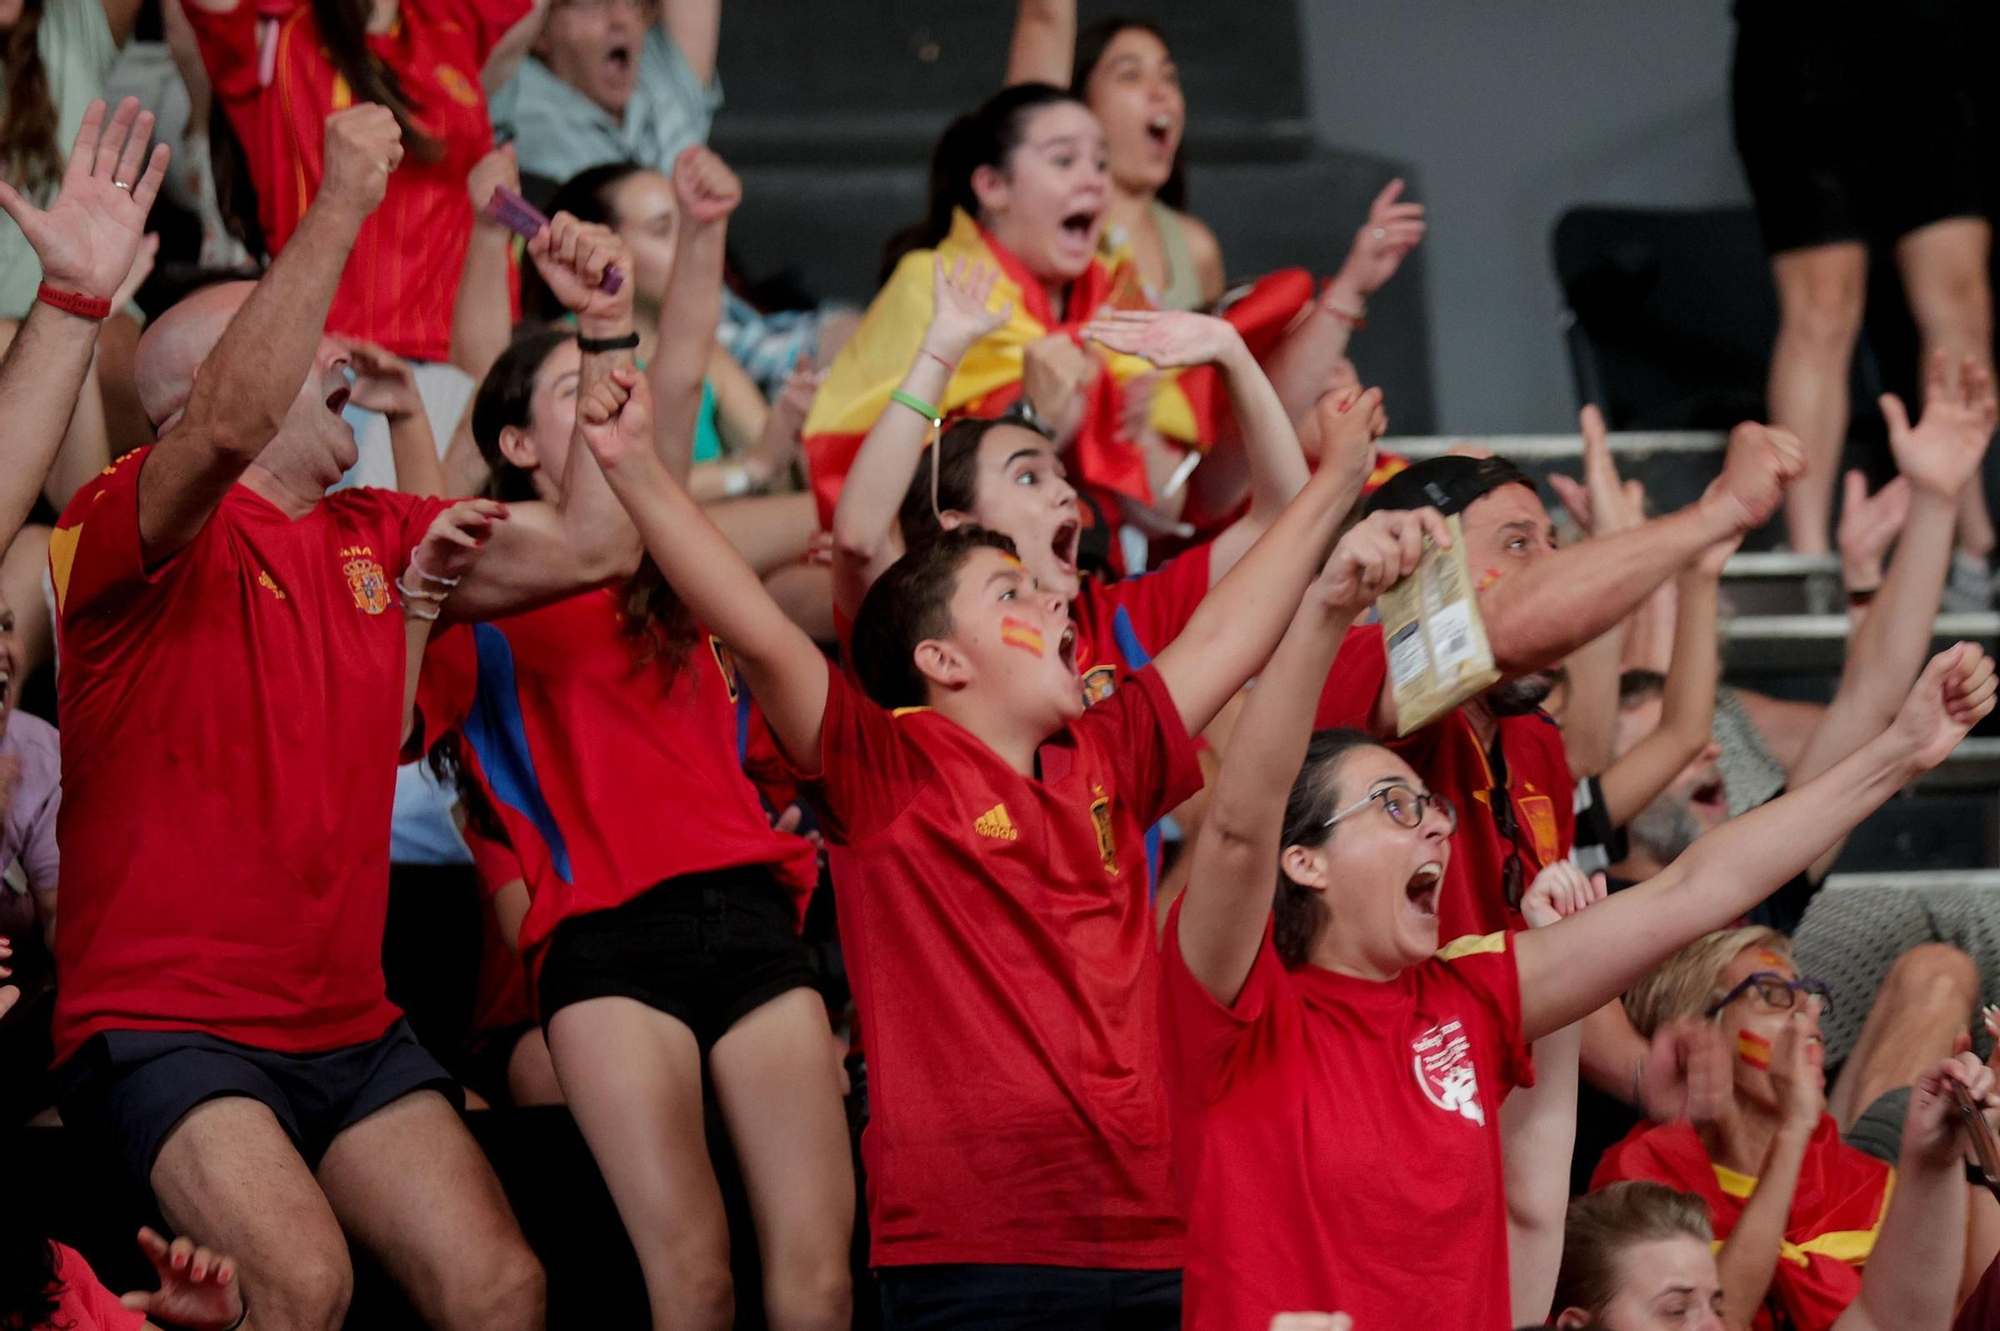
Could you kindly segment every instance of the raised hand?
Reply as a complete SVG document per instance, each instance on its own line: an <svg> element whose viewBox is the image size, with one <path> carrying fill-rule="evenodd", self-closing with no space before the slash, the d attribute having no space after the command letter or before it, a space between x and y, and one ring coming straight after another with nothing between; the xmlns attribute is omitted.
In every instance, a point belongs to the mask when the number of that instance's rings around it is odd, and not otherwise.
<svg viewBox="0 0 2000 1331"><path fill-rule="evenodd" d="M468 175L467 186L477 226L505 234L509 230L504 224L487 216L486 210L496 188L506 188L518 194L520 190L520 174L513 144L498 146L483 156Z"/></svg>
<svg viewBox="0 0 2000 1331"><path fill-rule="evenodd" d="M1111 310L1098 314L1083 330L1082 335L1112 350L1141 357L1161 369L1213 363L1244 349L1238 330L1223 318L1186 311Z"/></svg>
<svg viewBox="0 0 2000 1331"><path fill-rule="evenodd" d="M0 207L14 220L35 251L49 286L111 301L133 267L147 216L165 175L170 150L163 144L146 153L155 120L153 113L141 110L136 97L122 100L107 127L105 102L93 101L86 110L55 199L46 211L36 208L12 186L0 180Z"/></svg>
<svg viewBox="0 0 2000 1331"><path fill-rule="evenodd" d="M1101 358L1079 346L1067 334L1048 335L1027 344L1023 353L1023 391L1059 446L1067 444L1079 428L1087 401L1084 390L1104 368Z"/></svg>
<svg viewBox="0 0 2000 1331"><path fill-rule="evenodd" d="M1837 531L1843 585L1854 591L1875 589L1882 581L1884 557L1905 526L1912 492L1908 477L1899 475L1870 496L1864 473L1852 469L1845 474L1843 503Z"/></svg>
<svg viewBox="0 0 2000 1331"><path fill-rule="evenodd" d="M742 187L739 179L718 154L704 145L696 144L683 150L676 159L672 176L675 195L683 216L690 225L702 226L725 220L735 209L742 199Z"/></svg>
<svg viewBox="0 0 2000 1331"><path fill-rule="evenodd" d="M462 577L477 561L498 524L507 520L510 513L504 504L488 499L468 499L459 502L438 514L413 552L411 562L418 575L430 582L450 584Z"/></svg>
<svg viewBox="0 0 2000 1331"><path fill-rule="evenodd" d="M1013 313L1012 302L1003 302L998 309L988 308L999 271L996 267L962 258L947 266L942 256L934 256L933 313L923 340L923 349L954 365L980 340L1006 323Z"/></svg>
<svg viewBox="0 0 2000 1331"><path fill-rule="evenodd" d="M1373 200L1367 220L1357 231L1346 261L1331 285L1329 293L1336 296L1345 293L1362 302L1388 282L1409 252L1423 239L1427 226L1424 206L1400 200L1405 182L1399 178L1392 180Z"/></svg>
<svg viewBox="0 0 2000 1331"><path fill-rule="evenodd" d="M1936 766L1994 706L1996 682L1994 660L1975 644L1960 642L1931 659L1890 726L1889 733L1907 748L1912 766L1920 773Z"/></svg>
<svg viewBox="0 0 2000 1331"><path fill-rule="evenodd" d="M1451 545L1451 535L1441 515L1433 507L1405 511L1385 510L1370 515L1350 529L1335 546L1320 575L1317 585L1329 611L1358 616L1391 586L1414 570L1423 555L1426 537L1443 548Z"/></svg>
<svg viewBox="0 0 2000 1331"><path fill-rule="evenodd" d="M801 430L823 378L823 372L815 371L801 352L789 374L777 398L770 406L760 438L744 460L754 486L761 487L776 479L789 465L799 445Z"/></svg>
<svg viewBox="0 0 2000 1331"><path fill-rule="evenodd" d="M1314 410L1320 449L1318 471L1331 471L1357 497L1373 467L1375 455L1376 423L1383 415L1383 395L1379 388L1363 389L1358 386L1319 398Z"/></svg>
<svg viewBox="0 0 2000 1331"><path fill-rule="evenodd" d="M1559 860L1541 870L1522 899L1520 910L1530 928L1542 928L1577 912L1605 897L1607 890L1604 874L1587 875L1570 860Z"/></svg>
<svg viewBox="0 0 2000 1331"><path fill-rule="evenodd" d="M423 407L412 367L400 357L373 343L344 338L339 339L346 350L355 379L350 398L352 404L381 414L392 421L409 418L422 411Z"/></svg>
<svg viewBox="0 0 2000 1331"><path fill-rule="evenodd" d="M1729 1101L1732 1078L1730 1056L1716 1027L1699 1017L1688 1017L1663 1025L1655 1031L1635 1085L1640 1105L1650 1120L1661 1123L1680 1121L1708 1122L1720 1117Z"/></svg>
<svg viewBox="0 0 2000 1331"><path fill-rule="evenodd" d="M629 280L621 283L617 292L605 292L600 285L606 268L613 267L628 275L635 271L628 249L614 231L604 226L585 223L566 212L560 212L527 244L527 253L551 291L566 309L577 315L580 323L615 335L630 328L635 284Z"/></svg>
<svg viewBox="0 0 2000 1331"><path fill-rule="evenodd" d="M1817 995L1808 996L1804 1010L1795 1007L1773 1045L1768 1070L1780 1111L1789 1122L1808 1131L1817 1124L1825 1109L1824 1049L1815 1027L1821 1001Z"/></svg>
<svg viewBox="0 0 2000 1331"><path fill-rule="evenodd" d="M594 383L577 398L577 423L587 446L602 468L608 471L635 456L653 452L652 397L646 378L635 371L620 367Z"/></svg>
<svg viewBox="0 0 2000 1331"><path fill-rule="evenodd" d="M323 171L317 200L324 199L349 211L357 221L372 213L385 197L389 178L403 157L402 131L393 113L380 104L364 102L330 114L325 121Z"/></svg>
<svg viewBox="0 0 2000 1331"><path fill-rule="evenodd" d="M161 1287L154 1291L132 1291L120 1297L122 1306L142 1312L148 1320L181 1326L196 1331L214 1331L234 1325L243 1316L243 1301L234 1259L216 1254L183 1235L170 1243L154 1230L142 1227L138 1233L138 1244L155 1269Z"/></svg>
<svg viewBox="0 0 2000 1331"><path fill-rule="evenodd" d="M1968 1052L1960 1052L1927 1070L1915 1080L1903 1129L1902 1149L1905 1156L1946 1168L1956 1164L1961 1156L1961 1117L1951 1087L1953 1082L1963 1085L1991 1123L2000 1107L2000 1078Z"/></svg>
<svg viewBox="0 0 2000 1331"><path fill-rule="evenodd" d="M1709 485L1700 502L1713 507L1737 535L1746 534L1765 524L1782 503L1785 487L1803 473L1806 465L1802 446L1794 433L1780 427L1745 421L1732 431L1721 475Z"/></svg>
<svg viewBox="0 0 2000 1331"><path fill-rule="evenodd" d="M1586 405L1580 412L1580 426L1583 442L1583 478L1581 483L1559 472L1549 477L1550 485L1572 518L1587 535L1600 536L1638 526L1645 521L1645 490L1638 480L1621 480L1609 446L1604 417L1595 405Z"/></svg>
<svg viewBox="0 0 2000 1331"><path fill-rule="evenodd" d="M1954 500L1977 472L2000 415L1992 374L1973 357L1964 357L1954 375L1951 360L1941 351L1931 356L1926 366L1925 407L1921 418L1913 429L1901 400L1892 394L1883 394L1878 402L1888 426L1891 448L1899 470L1915 488Z"/></svg>

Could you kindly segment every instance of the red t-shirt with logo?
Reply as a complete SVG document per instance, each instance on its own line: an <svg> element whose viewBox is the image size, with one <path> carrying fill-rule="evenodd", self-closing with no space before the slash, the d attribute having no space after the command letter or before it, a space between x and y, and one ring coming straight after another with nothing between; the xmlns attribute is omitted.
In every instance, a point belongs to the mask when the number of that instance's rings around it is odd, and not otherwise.
<svg viewBox="0 0 2000 1331"><path fill-rule="evenodd" d="M64 865L56 950L60 979L54 1023L57 1059L67 1059L90 1034L109 1029L192 1029L266 1049L308 1053L377 1039L399 1013L386 999L380 953L386 915L390 818L402 728L406 629L393 583L444 501L364 488L335 491L295 521L245 485L235 485L191 544L148 570L138 530L138 485L151 448L140 448L77 493L49 542L62 663L58 681L65 794L57 831Z"/></svg>
<svg viewBox="0 0 2000 1331"><path fill-rule="evenodd" d="M1156 1015L1158 958L1143 842L1145 830L1201 784L1192 744L1156 670L1145 669L1040 747L1037 778L1019 775L966 729L928 709L881 710L831 667L818 772L800 770L829 845L845 959L868 1038L871 1120L864 1136L874 1264L975 1263L1170 1270L1183 1262L1181 1210L1171 1188L1167 1109Z"/></svg>
<svg viewBox="0 0 2000 1331"><path fill-rule="evenodd" d="M57 1311L47 1325L67 1331L139 1331L148 1321L142 1312L127 1308L103 1285L82 1255L67 1245L55 1242L55 1279L60 1288L57 1292Z"/></svg>
<svg viewBox="0 0 2000 1331"><path fill-rule="evenodd" d="M1144 666L1181 633L1210 588L1211 569L1209 546L1203 543L1152 571L1131 575L1110 583L1086 576L1069 608L1077 630L1076 656L1087 705L1102 701L1128 676Z"/></svg>
<svg viewBox="0 0 2000 1331"><path fill-rule="evenodd" d="M440 157L427 163L407 148L383 202L365 222L351 253L329 316L328 331L375 341L405 359L447 361L452 311L473 220L465 178L494 143L481 71L495 43L531 9L530 0L405 0L392 31L367 37L369 50L394 74L420 128L443 147ZM311 6L301 0L239 0L234 9L220 14L193 2L184 6L216 94L246 150L264 234L273 255L283 250L317 192L323 170L325 117L355 104L355 93L330 61Z"/></svg>
<svg viewBox="0 0 2000 1331"><path fill-rule="evenodd" d="M1361 1327L1501 1330L1512 1326L1499 1111L1509 1090L1534 1079L1523 1035L1515 954L1506 933L1460 939L1388 983L1363 980L1311 966L1287 969L1268 933L1237 1001L1224 1006L1189 972L1178 942L1180 901L1169 911L1163 953L1162 1041L1174 1112L1177 1175L1188 1195L1188 1250L1183 1297L1184 1325L1192 1331L1264 1331L1279 1311L1343 1310Z"/></svg>
<svg viewBox="0 0 2000 1331"><path fill-rule="evenodd" d="M666 880L720 869L765 865L804 902L816 880L816 851L803 839L777 831L742 765L750 707L725 646L701 627L677 670L624 631L621 587L585 592L527 613L461 628L432 639L421 676L418 702L426 731L459 728L476 777L483 781L518 856L532 898L519 943L532 975L537 974L546 943L562 920L624 904Z"/></svg>
<svg viewBox="0 0 2000 1331"><path fill-rule="evenodd" d="M1574 785L1558 724L1544 712L1498 718L1498 744L1506 766L1504 785L1463 709L1457 709L1416 733L1389 744L1434 791L1450 798L1459 813L1459 825L1439 899L1440 937L1449 938L1525 927L1517 907L1507 903L1503 888L1506 861L1517 854L1522 862L1521 889L1524 893L1542 867L1569 856L1575 837ZM1366 727L1389 672L1380 624L1351 629L1330 672L1314 720L1315 728ZM1510 801L1517 835L1510 840L1493 812L1496 798Z"/></svg>

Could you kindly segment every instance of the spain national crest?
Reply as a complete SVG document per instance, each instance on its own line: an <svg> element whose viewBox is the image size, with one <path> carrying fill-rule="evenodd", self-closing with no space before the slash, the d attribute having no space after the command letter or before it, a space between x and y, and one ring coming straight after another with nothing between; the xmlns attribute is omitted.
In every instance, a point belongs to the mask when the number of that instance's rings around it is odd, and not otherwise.
<svg viewBox="0 0 2000 1331"><path fill-rule="evenodd" d="M362 557L348 560L343 566L348 585L357 608L371 615L378 615L388 608L390 601L388 582L383 566L374 559Z"/></svg>

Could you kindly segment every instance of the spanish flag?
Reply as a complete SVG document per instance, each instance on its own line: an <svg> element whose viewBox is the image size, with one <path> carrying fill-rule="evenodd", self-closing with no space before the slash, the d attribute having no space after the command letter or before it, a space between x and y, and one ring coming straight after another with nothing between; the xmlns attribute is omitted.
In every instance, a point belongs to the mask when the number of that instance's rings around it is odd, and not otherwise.
<svg viewBox="0 0 2000 1331"><path fill-rule="evenodd" d="M937 407L947 416L993 417L1004 413L1021 395L1024 348L1042 337L1066 333L1075 336L1101 310L1148 307L1128 252L1098 258L1070 287L1065 318L1056 319L1042 285L975 220L960 210L949 234L936 250L914 251L903 258L826 374L803 429L803 445L822 525L828 527L842 482L865 435L909 370L932 315L933 255L988 264L1001 272L992 299L1012 303L1013 317L964 356ZM1100 496L1125 495L1148 504L1152 497L1139 447L1122 433L1120 396L1124 384L1152 367L1139 357L1105 352L1107 371L1093 383L1082 427L1067 457L1076 480ZM1174 374L1156 393L1150 421L1164 436L1203 450L1213 439L1227 406L1211 366ZM1256 355L1267 353L1313 295L1310 275L1295 270L1264 279L1225 313Z"/></svg>
<svg viewBox="0 0 2000 1331"><path fill-rule="evenodd" d="M1834 1119L1823 1115L1808 1145L1789 1214L1770 1291L1752 1323L1753 1331L1827 1331L1859 1294L1862 1270L1876 1242L1895 1181L1890 1166L1842 1142ZM1758 1181L1712 1162L1694 1128L1685 1122L1665 1125L1644 1124L1605 1154L1590 1182L1593 1189L1624 1180L1650 1180L1697 1193L1708 1203L1718 1242L1729 1237Z"/></svg>

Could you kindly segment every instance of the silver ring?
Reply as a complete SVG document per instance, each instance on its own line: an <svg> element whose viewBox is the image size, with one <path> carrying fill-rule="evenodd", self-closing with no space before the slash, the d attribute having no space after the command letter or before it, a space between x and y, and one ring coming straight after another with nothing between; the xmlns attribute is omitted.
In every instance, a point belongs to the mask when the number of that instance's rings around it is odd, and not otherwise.
<svg viewBox="0 0 2000 1331"><path fill-rule="evenodd" d="M113 183L116 188L130 192L132 187L128 182L119 181L114 179Z"/></svg>
<svg viewBox="0 0 2000 1331"><path fill-rule="evenodd" d="M1371 236L1378 241L1386 237L1386 229L1379 227L1371 229Z"/></svg>

